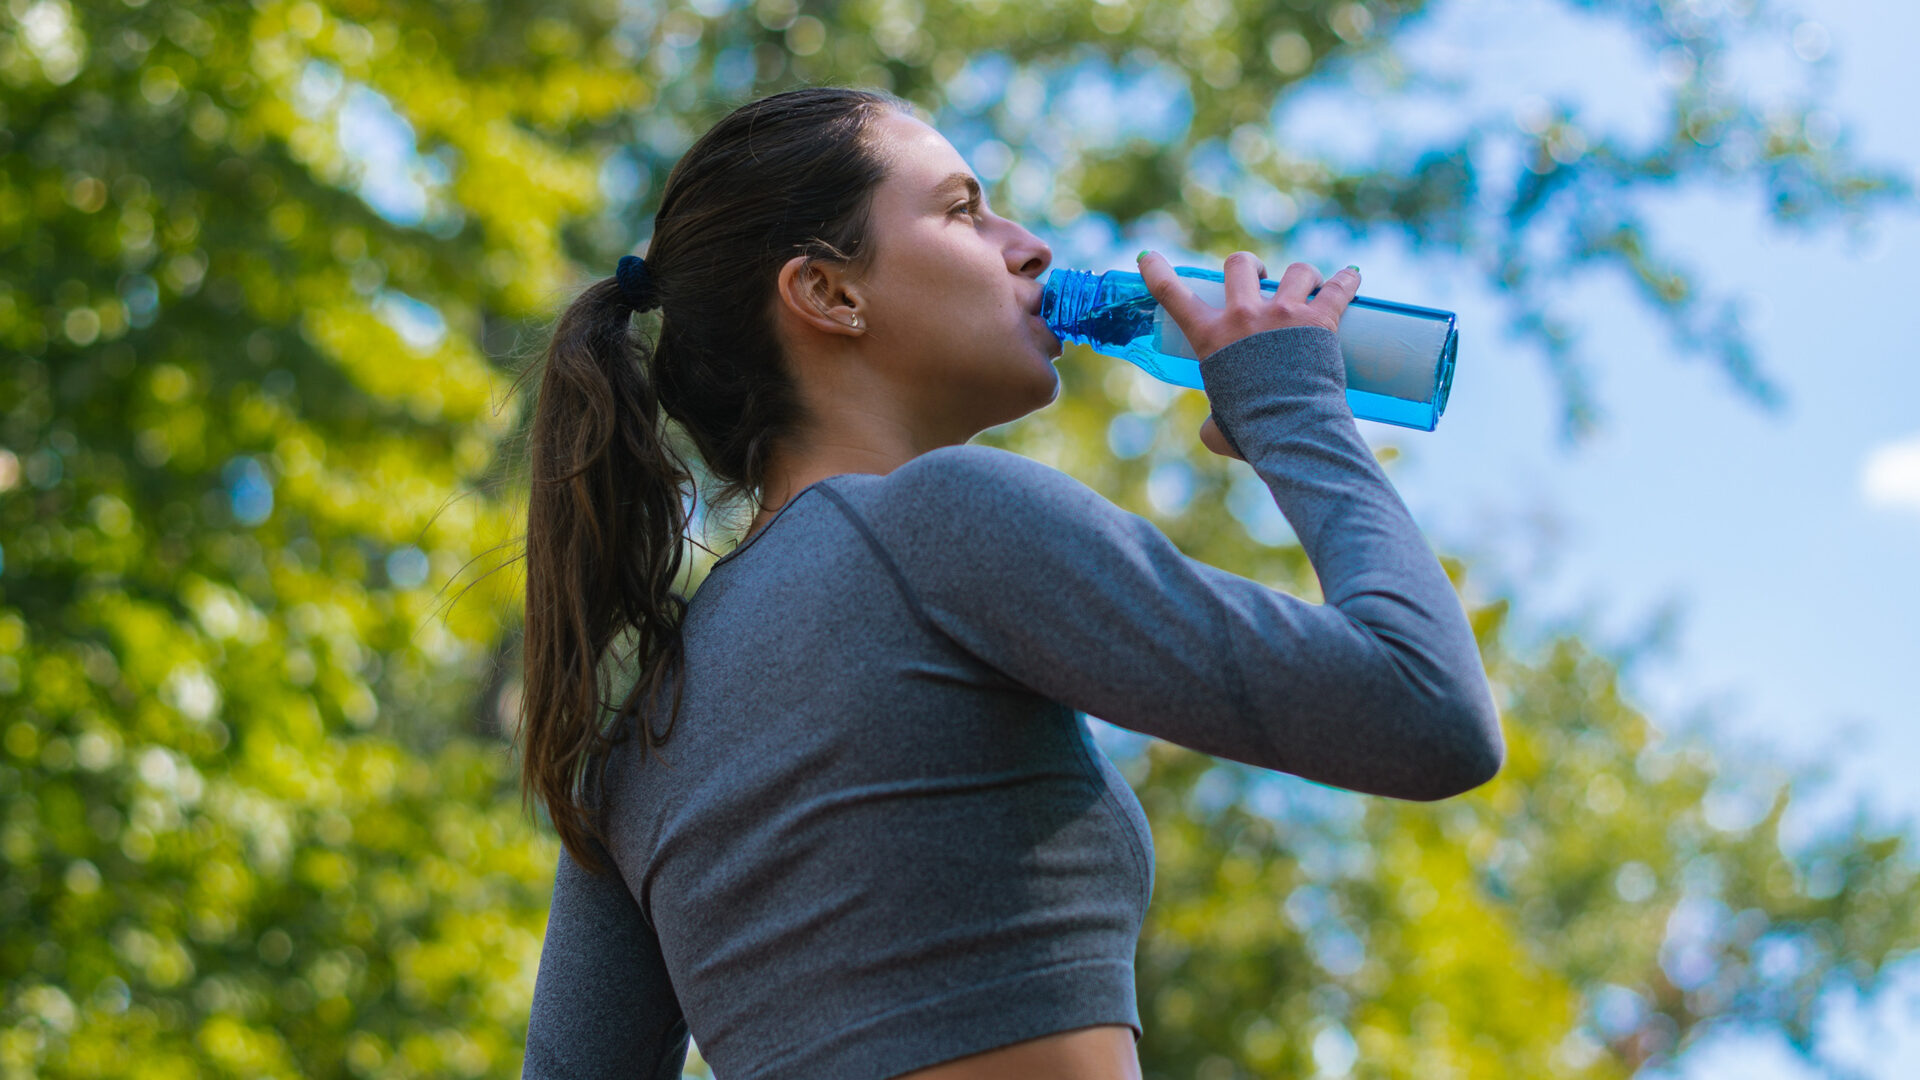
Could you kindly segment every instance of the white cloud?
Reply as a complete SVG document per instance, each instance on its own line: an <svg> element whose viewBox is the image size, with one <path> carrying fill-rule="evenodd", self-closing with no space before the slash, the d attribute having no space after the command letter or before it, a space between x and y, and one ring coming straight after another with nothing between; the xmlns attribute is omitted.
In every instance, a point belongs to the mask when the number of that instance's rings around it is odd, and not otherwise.
<svg viewBox="0 0 1920 1080"><path fill-rule="evenodd" d="M1920 432L1878 446L1868 453L1861 472L1861 491L1869 505L1920 512Z"/></svg>

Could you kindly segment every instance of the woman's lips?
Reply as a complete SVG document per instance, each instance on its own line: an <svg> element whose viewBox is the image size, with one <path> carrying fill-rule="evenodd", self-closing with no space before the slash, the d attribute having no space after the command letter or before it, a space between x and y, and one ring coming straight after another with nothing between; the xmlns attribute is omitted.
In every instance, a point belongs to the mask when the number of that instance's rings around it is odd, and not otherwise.
<svg viewBox="0 0 1920 1080"><path fill-rule="evenodd" d="M1050 356L1059 356L1063 350L1063 346L1058 336L1046 322L1046 321L1036 314L1031 316L1033 320L1041 326L1052 340Z"/></svg>

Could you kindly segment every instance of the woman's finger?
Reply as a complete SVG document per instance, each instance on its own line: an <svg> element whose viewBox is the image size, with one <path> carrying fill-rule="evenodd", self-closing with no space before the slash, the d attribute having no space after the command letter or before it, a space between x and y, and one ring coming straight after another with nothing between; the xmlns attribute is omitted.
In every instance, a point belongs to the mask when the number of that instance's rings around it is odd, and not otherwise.
<svg viewBox="0 0 1920 1080"><path fill-rule="evenodd" d="M1265 266L1255 253L1243 250L1234 252L1226 259L1223 270L1225 290L1225 303L1227 307L1252 307L1258 305L1264 298L1260 288L1260 281L1266 274Z"/></svg>
<svg viewBox="0 0 1920 1080"><path fill-rule="evenodd" d="M1360 279L1358 266L1349 265L1336 273L1323 284L1311 302L1311 308L1328 310L1338 321L1356 294Z"/></svg>
<svg viewBox="0 0 1920 1080"><path fill-rule="evenodd" d="M1322 275L1312 265L1304 262L1293 262L1284 272L1275 295L1280 302L1295 304L1305 304L1315 289L1322 285Z"/></svg>

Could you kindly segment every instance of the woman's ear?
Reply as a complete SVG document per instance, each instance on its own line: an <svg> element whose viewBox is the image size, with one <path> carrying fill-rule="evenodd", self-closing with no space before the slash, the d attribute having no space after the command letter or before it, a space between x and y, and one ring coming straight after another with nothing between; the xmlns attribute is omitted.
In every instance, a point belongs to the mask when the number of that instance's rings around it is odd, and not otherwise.
<svg viewBox="0 0 1920 1080"><path fill-rule="evenodd" d="M857 333L865 324L859 313L859 300L843 266L830 261L806 256L795 256L782 266L777 279L776 290L783 321L792 320L824 333L850 335Z"/></svg>

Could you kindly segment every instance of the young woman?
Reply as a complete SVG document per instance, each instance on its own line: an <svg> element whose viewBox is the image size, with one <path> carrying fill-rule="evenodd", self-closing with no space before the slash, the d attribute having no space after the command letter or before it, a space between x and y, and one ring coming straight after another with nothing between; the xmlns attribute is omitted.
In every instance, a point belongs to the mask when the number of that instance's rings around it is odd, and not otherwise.
<svg viewBox="0 0 1920 1080"><path fill-rule="evenodd" d="M1267 298L1258 259L1242 251L1226 261L1226 307L1199 301L1158 255L1142 258L1148 285L1196 346L1213 412L1201 434L1208 446L1251 463L1293 525L1324 586L1318 606L1184 556L1158 529L1053 468L968 439L1051 403L1060 343L1037 315L1048 245L988 207L962 156L898 97L811 87L744 104L693 144L665 184L648 255L586 290L561 318L545 360L533 430L522 746L526 779L564 841L528 1031L527 1077L678 1077L690 1034L720 1080L1120 1080L1139 1077L1132 957L1153 881L1150 836L1139 802L1091 740L1082 713L1219 756L1364 792L1433 801L1479 786L1501 767L1505 747L1471 630L1447 577L1356 429L1333 330L1359 282L1353 267L1327 278L1297 262ZM670 419L721 484L719 500L751 494L759 513L690 599L673 593L694 478L666 431ZM602 662L619 637L631 641L638 682L616 702ZM657 337L637 333L632 316L659 306Z"/></svg>

